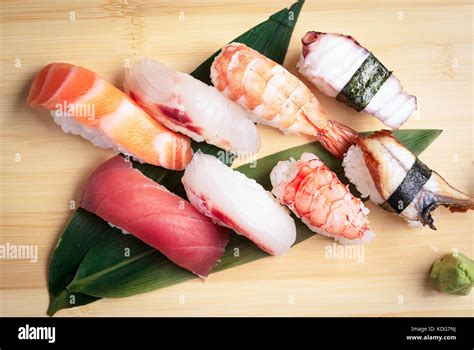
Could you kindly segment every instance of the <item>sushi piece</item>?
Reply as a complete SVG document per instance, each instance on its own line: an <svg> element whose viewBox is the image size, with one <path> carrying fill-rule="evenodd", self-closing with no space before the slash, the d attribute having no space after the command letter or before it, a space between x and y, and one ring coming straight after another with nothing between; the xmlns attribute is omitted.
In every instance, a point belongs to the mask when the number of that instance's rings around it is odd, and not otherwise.
<svg viewBox="0 0 474 350"><path fill-rule="evenodd" d="M206 277L222 256L229 237L229 231L215 224L207 217L198 212L191 204L145 176L138 170L133 168L131 163L120 156L115 156L104 163L89 177L83 189L80 205L85 209L108 221L111 225L131 234L162 253L175 263L201 277Z"/></svg>
<svg viewBox="0 0 474 350"><path fill-rule="evenodd" d="M101 148L110 148L128 155L133 156L136 160L175 170L182 170L191 159L192 155L190 140L186 137L169 130L155 121L139 107L124 93L91 71L81 67L63 63L52 63L43 68L37 75L32 83L27 101L28 105L32 107L41 106L50 110L54 120L65 132L79 135Z"/></svg>
<svg viewBox="0 0 474 350"><path fill-rule="evenodd" d="M430 214L437 206L442 205L449 208L451 212L464 212L470 209L474 209L474 202L473 198L457 190L451 186L438 174L423 163L397 140L389 130L383 130L368 136L359 138L349 150L343 161L343 165L346 177L354 184L363 197L370 197L371 201L385 209L401 216L412 226L428 225L431 229L436 230L433 219Z"/></svg>
<svg viewBox="0 0 474 350"><path fill-rule="evenodd" d="M279 199L281 203L287 206L314 232L333 238L343 244L362 244L370 242L375 235L369 228L367 216L369 212L360 199L353 196L345 185L340 182L335 173L330 170L316 155L304 152L299 160L292 159L278 162L271 172L270 177L273 189L272 193Z"/></svg>
<svg viewBox="0 0 474 350"><path fill-rule="evenodd" d="M416 97L404 92L399 80L369 51L363 47L352 37L338 34L309 31L302 39L303 49L297 67L300 73L313 83L320 91L329 96L333 97L358 111L364 111L375 116L387 126L393 128L399 128L409 117L417 107Z"/></svg>
<svg viewBox="0 0 474 350"><path fill-rule="evenodd" d="M175 71L163 64L148 58L144 58L132 66L127 72L124 85L127 93L156 120L170 129L184 134L199 142L206 141L223 149L234 153L245 152L257 152L260 147L260 138L256 126L249 117L250 113L235 102L230 100L213 87L207 85L188 74Z"/></svg>
<svg viewBox="0 0 474 350"><path fill-rule="evenodd" d="M254 180L248 178L243 174L228 167L216 158L198 151L186 169L182 179L188 198L194 207L220 225L231 228L236 232L249 238L263 250L273 255L283 254L289 250L296 237L296 225L286 209L279 204L273 196Z"/></svg>
<svg viewBox="0 0 474 350"><path fill-rule="evenodd" d="M221 53L216 57L211 68L211 76L214 86L230 98L253 112L253 121L279 129L286 133L293 133L313 136L332 154L341 159L358 134L347 126L334 121L327 120L324 111L313 93L297 78L280 65L254 50L241 43L231 43L223 48Z"/></svg>

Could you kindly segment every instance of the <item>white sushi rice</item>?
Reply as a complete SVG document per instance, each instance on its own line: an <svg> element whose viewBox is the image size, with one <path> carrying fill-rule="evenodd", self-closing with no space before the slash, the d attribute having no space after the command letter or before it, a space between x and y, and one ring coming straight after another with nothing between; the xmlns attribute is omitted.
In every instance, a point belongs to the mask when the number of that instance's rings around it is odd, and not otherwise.
<svg viewBox="0 0 474 350"><path fill-rule="evenodd" d="M109 137L99 128L86 125L77 121L75 117L58 110L52 110L51 114L55 123L61 127L64 132L78 135L91 142L94 146L106 149L111 149L118 153L121 153L134 159L144 164L144 161L117 143Z"/></svg>
<svg viewBox="0 0 474 350"><path fill-rule="evenodd" d="M355 185L357 190L361 193L361 197L365 198L370 196L370 200L376 204L381 205L384 201L376 187L368 168L367 168L362 151L358 145L352 145L348 150L344 158L342 163L346 177Z"/></svg>
<svg viewBox="0 0 474 350"><path fill-rule="evenodd" d="M276 166L272 170L270 176L271 182L273 187L272 192L278 199L282 199L283 197L286 185L293 180L298 173L297 162L295 159L291 158L290 160L278 162ZM312 231L325 236L330 237L343 244L347 245L351 244L353 245L366 244L373 240L375 234L370 230L366 231L363 237L351 240L344 237L334 235L318 227L313 226L306 218L299 216L295 209L290 206L290 210L308 226ZM303 153L299 160L305 162L314 159L318 159L316 156L310 153ZM362 204L363 211L365 215L369 215L369 209Z"/></svg>
<svg viewBox="0 0 474 350"><path fill-rule="evenodd" d="M257 244L263 249L273 254L282 254L287 252L296 239L296 226L287 209L279 204L272 194L266 190L254 180L247 177L243 174L230 168L214 157L198 151L186 169L182 179L188 198L195 208L218 224L228 226L211 212L217 210L231 220L237 227L230 227L238 233L246 236Z"/></svg>
<svg viewBox="0 0 474 350"><path fill-rule="evenodd" d="M107 222L111 227L119 229L123 234L129 234L131 233L127 231L118 226L111 224L113 223Z"/></svg>

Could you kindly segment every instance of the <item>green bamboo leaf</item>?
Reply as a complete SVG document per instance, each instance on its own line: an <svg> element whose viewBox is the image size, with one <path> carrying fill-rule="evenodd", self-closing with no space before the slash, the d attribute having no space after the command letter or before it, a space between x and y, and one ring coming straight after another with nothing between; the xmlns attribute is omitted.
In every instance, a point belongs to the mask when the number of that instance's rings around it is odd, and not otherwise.
<svg viewBox="0 0 474 350"><path fill-rule="evenodd" d="M72 283L68 286L68 290L74 292L87 289L89 294L94 294L98 296L122 297L152 290L184 281L193 276L187 271L174 264L159 252L131 235L125 235L118 230L113 228L101 234L105 237L89 250L86 263L81 264ZM102 292L103 288L108 291L105 296ZM102 254L104 250L108 252L106 257ZM119 275L123 277L118 279Z"/></svg>
<svg viewBox="0 0 474 350"><path fill-rule="evenodd" d="M263 22L231 41L243 43L252 48L260 52L279 64L283 64L294 28L305 0L299 0L287 9L283 9L269 17L267 21ZM220 49L199 66L191 75L211 86L210 68L215 58L221 51Z"/></svg>
<svg viewBox="0 0 474 350"><path fill-rule="evenodd" d="M424 129L420 130L414 129L407 129L403 130L393 130L392 132L398 140L414 154L418 157L442 132L442 130L436 129ZM368 132L361 134L365 135L371 134Z"/></svg>
<svg viewBox="0 0 474 350"><path fill-rule="evenodd" d="M124 235L114 228L104 233L104 238L89 250L83 260L71 284L67 287L70 292L83 293L99 297L124 297L161 288L196 278L192 273L177 266L156 250L139 241L130 235ZM332 171L340 172L342 168L341 161L331 155L316 142L313 142L285 150L259 159L256 163L250 163L236 168L241 172L261 183L267 190L271 189L269 178L270 172L279 161L291 158L299 158L303 152L310 152L319 156ZM253 243L244 237L232 233L224 255L213 271L220 271L269 256ZM401 142L414 153L419 154L431 144L441 132L440 130L400 130L393 132ZM299 219L295 218L297 229L297 244L314 235ZM124 255L127 250L129 255Z"/></svg>
<svg viewBox="0 0 474 350"><path fill-rule="evenodd" d="M73 307L89 303L98 299L87 295L79 293L69 293L65 288L73 278L80 263L91 246L95 245L98 240L102 238L102 233L110 226L103 221L97 223L97 217L83 209L79 208L75 213L64 231L55 249L50 262L48 274L48 286L50 297L50 302L47 313L51 316L60 309Z"/></svg>
<svg viewBox="0 0 474 350"><path fill-rule="evenodd" d="M82 209L78 209L65 229L57 245L53 251L48 272L48 288L50 296L50 303L47 314L52 315L60 309L87 304L99 298L76 292L70 292L66 288L71 282L86 252L94 246L94 251L100 251L99 248L105 246L106 250L110 249L116 253L133 244L132 255L137 251L136 247L140 247L140 252L146 250L147 246L132 237L122 237L120 231L112 228L100 218ZM286 55L290 39L304 1L298 1L288 9L284 9L274 14L266 21L261 23L234 40L244 43L277 62L282 63ZM184 196L184 190L181 183L182 172L172 171L150 165L134 162L134 166L152 179L162 184L170 190L179 195ZM174 277L170 283L175 283L179 278L179 268L171 264L153 250L153 257L143 256L136 264L145 264L151 258L156 266L165 265L159 275L162 282L165 287L167 273ZM204 62L195 70L191 73L195 78L210 84L210 67L217 52ZM203 152L215 155L220 151L217 147L203 143L192 142L192 146L195 150L199 148ZM142 271L146 276L146 266L140 265L137 271ZM138 277L135 282L138 287L142 286ZM118 244L117 239L119 240L117 250L113 250L114 244ZM186 270L182 275L190 278ZM90 274L86 269L81 272ZM71 305L71 300L76 303ZM117 238L123 238L124 242ZM101 278L106 278L106 274Z"/></svg>

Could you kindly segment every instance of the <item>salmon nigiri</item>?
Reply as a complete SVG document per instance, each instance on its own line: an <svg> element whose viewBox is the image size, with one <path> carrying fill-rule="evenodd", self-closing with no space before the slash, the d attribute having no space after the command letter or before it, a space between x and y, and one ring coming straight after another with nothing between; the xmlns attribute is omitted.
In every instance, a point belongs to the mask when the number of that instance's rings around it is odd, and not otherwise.
<svg viewBox="0 0 474 350"><path fill-rule="evenodd" d="M82 67L64 63L53 63L44 67L37 75L32 83L27 101L30 107L41 106L49 109L56 123L62 127L63 131L79 135L88 140L98 147L111 148L131 156L140 161L175 170L183 170L191 159L192 153L189 139L166 128L157 122L131 100L127 95L93 72Z"/></svg>

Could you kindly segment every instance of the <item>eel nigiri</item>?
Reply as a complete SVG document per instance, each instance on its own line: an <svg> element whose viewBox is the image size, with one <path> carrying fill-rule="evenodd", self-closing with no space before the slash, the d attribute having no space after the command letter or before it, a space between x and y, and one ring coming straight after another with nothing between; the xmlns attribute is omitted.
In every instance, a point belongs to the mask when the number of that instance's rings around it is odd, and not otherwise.
<svg viewBox="0 0 474 350"><path fill-rule="evenodd" d="M354 184L363 197L370 196L370 200L385 209L401 216L412 226L426 225L435 230L434 221L430 214L437 206L442 205L449 208L451 212L464 212L470 209L474 209L474 202L473 198L459 191L451 186L438 174L423 163L397 140L389 130L383 130L368 136L359 138L354 145L350 148L343 161L343 165L346 177Z"/></svg>
<svg viewBox="0 0 474 350"><path fill-rule="evenodd" d="M273 188L272 193L279 199L281 203L287 206L314 232L330 237L344 244L361 244L370 242L375 235L369 228L367 216L369 212L360 199L353 196L348 189L337 177L316 155L309 153L303 153L300 159L296 161L293 159L279 162L271 171L270 177Z"/></svg>
<svg viewBox="0 0 474 350"><path fill-rule="evenodd" d="M369 51L360 45L354 38L340 34L309 31L302 39L303 49L297 67L302 75L312 82L320 91L329 96L333 97L358 111L364 111L373 115L389 127L398 128L405 122L417 107L417 102L415 97L404 92L399 80Z"/></svg>
<svg viewBox="0 0 474 350"><path fill-rule="evenodd" d="M247 237L265 251L271 254L282 254L288 251L296 239L296 227L294 221L284 207L279 204L273 196L254 180L247 177L243 174L228 167L216 158L198 151L186 169L182 180L189 200L200 212L208 216L220 225L231 228L236 232Z"/></svg>
<svg viewBox="0 0 474 350"><path fill-rule="evenodd" d="M169 130L155 121L138 106L124 93L91 71L81 67L63 63L52 63L43 68L37 75L32 83L27 101L29 107L42 106L50 110L55 122L66 132L77 134L88 140L98 147L109 148L132 156L139 161L175 170L182 170L191 159L192 155L190 140L186 137Z"/></svg>
<svg viewBox="0 0 474 350"><path fill-rule="evenodd" d="M279 129L286 133L298 133L314 136L329 151L341 160L344 154L357 136L357 132L346 126L334 121L327 120L322 107L311 91L297 78L280 65L254 50L241 43L231 43L223 48L221 53L216 57L211 68L211 76L214 86L232 100L238 101L244 107L252 111L254 121Z"/></svg>
<svg viewBox="0 0 474 350"><path fill-rule="evenodd" d="M217 262L222 256L229 237L229 231L215 224L207 217L198 212L191 204L145 176L138 170L133 168L131 163L120 156L115 156L104 163L91 175L84 186L80 206L108 221L111 225L131 234L158 250L178 265L202 277L206 277Z"/></svg>
<svg viewBox="0 0 474 350"><path fill-rule="evenodd" d="M206 141L223 149L234 153L245 152L257 152L260 147L260 138L256 126L249 117L250 113L235 102L227 98L213 87L207 85L188 74L175 71L163 64L145 57L132 66L127 72L124 86L127 93L156 120L170 129L184 134L199 142Z"/></svg>

